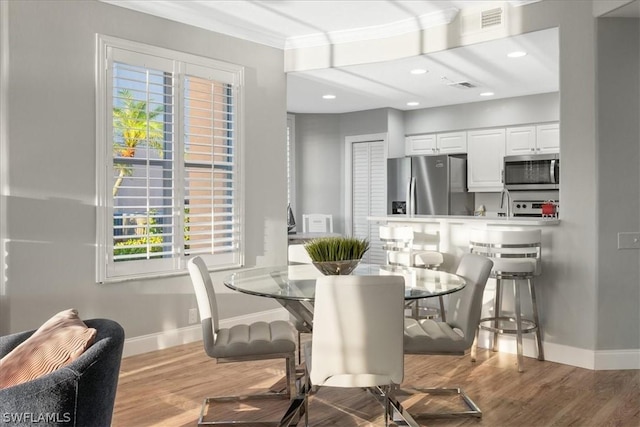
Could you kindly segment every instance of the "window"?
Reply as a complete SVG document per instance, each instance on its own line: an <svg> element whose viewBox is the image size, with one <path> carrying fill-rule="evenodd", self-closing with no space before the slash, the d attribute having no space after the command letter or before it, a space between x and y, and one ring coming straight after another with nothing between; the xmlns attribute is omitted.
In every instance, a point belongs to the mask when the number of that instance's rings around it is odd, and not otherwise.
<svg viewBox="0 0 640 427"><path fill-rule="evenodd" d="M185 270L188 258L200 255L211 269L237 267L242 262L239 163L240 91L243 73L241 67L203 58L99 35L99 54L97 94L98 134L97 166L98 174L98 282L148 276L167 275Z"/></svg>

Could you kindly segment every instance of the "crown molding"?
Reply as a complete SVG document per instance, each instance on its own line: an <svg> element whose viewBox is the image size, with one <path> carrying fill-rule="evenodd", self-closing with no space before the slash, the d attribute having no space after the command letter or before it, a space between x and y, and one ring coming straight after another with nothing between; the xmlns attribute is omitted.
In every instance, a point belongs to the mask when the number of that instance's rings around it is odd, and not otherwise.
<svg viewBox="0 0 640 427"><path fill-rule="evenodd" d="M423 30L429 28L442 25L446 25L452 22L458 14L460 10L457 8L448 8L443 10L386 24L374 26L349 29L287 38L284 49L296 49L323 46L329 45L387 38Z"/></svg>

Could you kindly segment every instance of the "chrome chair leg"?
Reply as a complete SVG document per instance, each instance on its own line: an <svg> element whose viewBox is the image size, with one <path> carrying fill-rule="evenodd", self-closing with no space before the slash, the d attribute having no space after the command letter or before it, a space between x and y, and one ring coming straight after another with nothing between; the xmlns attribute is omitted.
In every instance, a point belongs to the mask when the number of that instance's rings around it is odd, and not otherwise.
<svg viewBox="0 0 640 427"><path fill-rule="evenodd" d="M536 331L536 336L538 351L538 360L543 361L545 360L544 355L542 344L541 332L541 328L538 314L536 297L535 292L535 285L532 279L528 279L530 293L532 301L532 305L534 322L537 328Z"/></svg>
<svg viewBox="0 0 640 427"><path fill-rule="evenodd" d="M443 296L439 296L440 312L440 317L442 322L446 322L446 313L445 309L444 300Z"/></svg>
<svg viewBox="0 0 640 427"><path fill-rule="evenodd" d="M517 352L518 372L524 372L523 344L522 341L522 317L521 310L520 291L520 287L518 281L514 279L513 282L514 286L515 300L515 308L516 328L517 348Z"/></svg>
<svg viewBox="0 0 640 427"><path fill-rule="evenodd" d="M493 337L492 352L498 352L498 334L497 330L499 329L500 325L499 317L501 316L501 283L501 279L497 278L496 281L496 286L494 302L494 319L495 317Z"/></svg>
<svg viewBox="0 0 640 427"><path fill-rule="evenodd" d="M478 326L475 331L474 341L473 342L470 351L470 356L471 362L476 362L477 358L477 349L479 336L479 332L480 328Z"/></svg>
<svg viewBox="0 0 640 427"><path fill-rule="evenodd" d="M424 419L449 418L469 417L482 418L482 412L472 399L460 388L419 388L413 389L400 388L396 392L392 400L393 406L404 420L411 426L418 426L415 420ZM458 395L468 409L464 411L459 411L416 413L412 413L405 409L397 399L397 396L408 395L414 395L417 394L446 395Z"/></svg>

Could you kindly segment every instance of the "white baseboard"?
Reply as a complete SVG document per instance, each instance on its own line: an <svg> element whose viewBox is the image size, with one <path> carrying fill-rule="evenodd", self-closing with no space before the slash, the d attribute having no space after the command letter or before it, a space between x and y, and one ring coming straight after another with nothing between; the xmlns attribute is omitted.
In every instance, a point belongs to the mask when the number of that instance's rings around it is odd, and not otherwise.
<svg viewBox="0 0 640 427"><path fill-rule="evenodd" d="M640 369L640 349L631 349L629 350L599 350L595 352L595 370L609 370L632 369Z"/></svg>
<svg viewBox="0 0 640 427"><path fill-rule="evenodd" d="M543 342L543 348L545 360L592 370L617 370L640 369L640 349L596 351L552 343ZM499 335L498 346L499 351L516 355L516 341L515 336ZM533 338L524 336L523 341L523 355L532 358L537 358L537 347ZM491 348L491 333L487 331L480 331L478 345L482 348Z"/></svg>
<svg viewBox="0 0 640 427"><path fill-rule="evenodd" d="M603 350L595 351L552 343L542 343L546 360L558 363L594 370L615 370L640 369L640 349L610 350ZM123 357L126 357L202 340L202 330L200 324L195 324L187 327L126 339L124 344ZM239 324L260 321L289 320L289 313L283 309L275 309L242 316L235 317L221 320L220 326L226 328ZM516 341L514 336L499 335L498 351L516 354ZM523 355L532 358L537 358L537 350L534 339L530 336L524 336L523 341ZM488 331L480 331L478 346L482 348L491 348L491 335Z"/></svg>
<svg viewBox="0 0 640 427"><path fill-rule="evenodd" d="M179 345L198 341L202 339L202 329L200 324L196 324L190 326L126 339L124 344L123 357L127 357L152 351L159 350ZM220 320L220 327L224 328L228 328L237 324L249 323L260 321L289 320L289 313L284 309L278 309L266 311Z"/></svg>

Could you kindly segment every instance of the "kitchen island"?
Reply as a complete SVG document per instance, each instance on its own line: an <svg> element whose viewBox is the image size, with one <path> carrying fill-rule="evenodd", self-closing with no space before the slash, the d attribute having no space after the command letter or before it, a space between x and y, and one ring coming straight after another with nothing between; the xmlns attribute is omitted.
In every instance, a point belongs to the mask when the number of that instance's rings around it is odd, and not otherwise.
<svg viewBox="0 0 640 427"><path fill-rule="evenodd" d="M384 223L412 223L464 223L481 225L502 226L510 227L511 226L545 226L558 225L561 221L557 218L527 217L510 217L488 216L467 216L461 215L457 216L453 215L413 215L397 214L399 215L379 216L368 217L368 220Z"/></svg>
<svg viewBox="0 0 640 427"><path fill-rule="evenodd" d="M411 226L414 231L414 243L419 248L427 250L436 250L444 254L445 260L442 268L451 271L455 270L457 262L462 255L469 252L469 235L471 230L475 228L481 229L498 227L505 230L520 230L534 227L542 229L542 241L543 261L545 265L551 264L553 251L552 242L553 229L560 224L560 220L556 218L528 217L469 216L421 215L406 215L372 216L367 219L374 225L399 225Z"/></svg>
<svg viewBox="0 0 640 427"><path fill-rule="evenodd" d="M469 216L406 215L368 216L373 228L384 225L411 226L414 231L414 250L436 250L443 254L444 262L439 269L454 273L462 255L469 253L469 238L473 229L525 230L533 228L542 229L541 251L541 272L535 279L538 296L538 308L541 320L544 341L546 310L550 305L562 266L561 258L554 255L554 237L561 221L556 218L526 217ZM485 291L483 302L482 317L489 317L492 311L495 288L495 279L489 279ZM515 337L502 335L498 338L500 351L515 353ZM513 307L513 288L509 281L509 286L503 288L503 306ZM536 357L534 342L526 333L524 340L524 355L531 357ZM490 348L490 333L481 330L478 343L480 347ZM547 360L563 360L564 356L557 358L559 351L554 347L547 353ZM530 313L532 308L529 303L525 303L522 308L524 313Z"/></svg>

